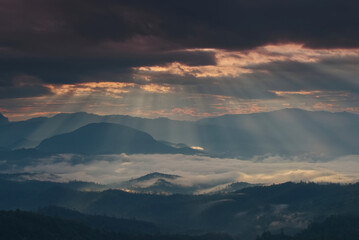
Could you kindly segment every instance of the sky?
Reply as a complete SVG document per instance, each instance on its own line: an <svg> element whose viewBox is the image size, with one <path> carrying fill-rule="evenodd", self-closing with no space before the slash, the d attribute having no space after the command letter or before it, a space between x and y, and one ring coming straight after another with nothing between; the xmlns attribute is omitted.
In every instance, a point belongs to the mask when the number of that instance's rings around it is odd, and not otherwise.
<svg viewBox="0 0 359 240"><path fill-rule="evenodd" d="M192 120L212 116L270 111L286 108L299 108L307 110L344 111L359 113L359 2L355 0L220 0L173 1L123 0L0 0L0 112L11 120L19 120L42 116L50 116L58 113L83 111L99 114L122 114L152 118L167 117L174 119Z"/></svg>

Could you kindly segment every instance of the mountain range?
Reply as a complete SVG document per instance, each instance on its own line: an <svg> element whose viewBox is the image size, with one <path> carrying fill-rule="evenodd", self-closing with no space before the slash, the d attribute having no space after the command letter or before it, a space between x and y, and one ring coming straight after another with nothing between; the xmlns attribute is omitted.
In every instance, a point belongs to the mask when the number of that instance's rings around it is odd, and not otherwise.
<svg viewBox="0 0 359 240"><path fill-rule="evenodd" d="M68 219L76 219L93 224L96 219L92 215L104 215L124 219L134 219L154 223L163 232L202 234L208 232L224 232L235 235L242 239L255 239L256 235L265 231L279 232L281 228L287 233L294 233L306 228L311 221L320 221L331 215L338 215L359 214L359 208L357 203L359 199L359 184L349 184L345 185L335 184L297 183L286 183L268 186L256 186L242 189L234 192L198 195L162 195L138 193L131 193L119 190L110 189L102 191L76 190L72 184L38 181L27 181L17 182L0 179L0 209L5 210L16 209L36 211L45 207L52 206L70 209L81 212L82 214L56 209L43 210L45 214L62 216ZM113 219L104 218L108 223L117 221ZM134 222L137 226L139 222Z"/></svg>
<svg viewBox="0 0 359 240"><path fill-rule="evenodd" d="M1 114L0 115L0 124L6 124L10 121L7 120L9 119L7 118Z"/></svg>
<svg viewBox="0 0 359 240"><path fill-rule="evenodd" d="M36 212L22 211L18 209L14 211L0 211L0 239L9 240L39 240L43 239L60 240L146 240L234 240L229 234L212 233L208 233L201 235L154 233L143 232L143 227L148 228L149 223L145 225L137 223L141 221L119 219L111 217L88 215L82 214L71 210L56 208L56 216L50 216L42 211L40 213ZM74 219L68 217L69 211L71 215L81 216ZM129 229L133 231L128 232Z"/></svg>
<svg viewBox="0 0 359 240"><path fill-rule="evenodd" d="M216 183L204 183L191 185L181 184L182 176L167 174L157 172L153 172L137 178L131 179L127 181L117 185L112 185L110 186L128 191L140 193L163 194L199 194L208 193L212 194L223 193L228 193L233 192L249 187L255 186L259 186L261 184L252 184L244 182L236 182L228 184L220 185Z"/></svg>
<svg viewBox="0 0 359 240"><path fill-rule="evenodd" d="M109 123L93 123L80 128L72 132L58 135L48 138L41 142L37 149L43 152L58 153L96 154L114 154L125 153L129 154L140 153L173 153L185 153L194 154L198 151L188 148L175 148L155 140L148 134L144 132L128 127L117 124Z"/></svg>
<svg viewBox="0 0 359 240"><path fill-rule="evenodd" d="M250 114L228 115L201 119L197 121L180 121L163 118L149 119L119 115L102 116L85 113L69 113L59 114L49 118L35 118L18 122L8 122L5 117L1 117L0 132L0 147L11 149L32 148L45 149L44 144L53 141L57 141L65 136L51 138L58 135L71 133L76 135L80 133L75 131L89 124L96 123L114 123L133 128L148 133L155 139L169 146L181 145L198 147L211 155L229 157L251 157L255 155L270 154L294 155L311 153L320 156L338 156L359 153L359 115L345 112L334 113L328 112L314 112L295 109L285 109L277 111ZM95 124L80 131L94 129ZM77 139L82 142L86 139ZM168 149L162 152L170 152ZM97 125L100 129L102 125Z"/></svg>
<svg viewBox="0 0 359 240"><path fill-rule="evenodd" d="M1 239L21 240L25 239L29 240L50 239L83 240L119 240L188 240L227 240L244 239L221 233L208 233L200 235L196 234L168 234L158 233L142 234L143 228L140 224L136 224L137 220L126 220L107 217L82 214L78 212L66 209L56 207L54 212L54 207L49 207L50 211L56 213L56 215L47 215L48 211L43 212L41 208L40 213L16 210L17 211L0 211L0 227L2 230L0 234ZM359 236L359 215L340 215L338 216L331 216L320 222L313 222L305 229L291 236L284 233L283 230L279 233L273 233L266 231L261 234L257 232L256 240L320 240L324 239L357 240ZM127 227L137 231L129 233ZM68 218L69 214L76 218Z"/></svg>
<svg viewBox="0 0 359 240"><path fill-rule="evenodd" d="M83 223L90 226L94 228L101 229L109 231L130 234L155 234L159 233L159 228L152 223L133 219L116 218L107 216L85 214L74 210L53 206L49 206L41 208L36 212L46 216L59 217L63 219L71 220Z"/></svg>

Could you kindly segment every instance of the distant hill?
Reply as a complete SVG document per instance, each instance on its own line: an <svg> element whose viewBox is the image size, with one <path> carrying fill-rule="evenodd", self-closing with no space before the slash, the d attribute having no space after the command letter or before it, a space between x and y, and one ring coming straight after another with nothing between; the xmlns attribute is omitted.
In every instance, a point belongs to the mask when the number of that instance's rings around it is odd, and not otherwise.
<svg viewBox="0 0 359 240"><path fill-rule="evenodd" d="M170 180L179 178L181 176L176 175L166 174L157 172L153 172L145 175L138 178L132 179L128 181L132 183L147 181L151 180L164 179L168 179Z"/></svg>
<svg viewBox="0 0 359 240"><path fill-rule="evenodd" d="M212 182L198 184L188 185L181 183L182 177L177 175L166 174L157 172L153 172L137 178L131 179L127 181L120 184L114 184L110 187L119 188L128 191L140 193L163 194L171 195L172 194L203 194L208 193L212 194L223 193L231 193L242 189L248 187L256 186L258 185L243 182L239 183L231 183L226 186L218 185L218 183L210 183Z"/></svg>
<svg viewBox="0 0 359 240"><path fill-rule="evenodd" d="M187 148L174 148L157 141L153 137L146 133L135 129L117 124L105 123L93 123L80 128L72 132L55 136L41 142L37 149L43 152L58 153L98 154L113 154L126 153L130 154L139 153L191 153L193 154L197 151Z"/></svg>
<svg viewBox="0 0 359 240"><path fill-rule="evenodd" d="M242 190L243 189L251 187L261 186L263 184L253 184L245 182L236 182L229 184L229 185L222 189L218 190L219 193L230 193Z"/></svg>
<svg viewBox="0 0 359 240"><path fill-rule="evenodd" d="M150 173L140 177L132 179L119 185L120 188L142 193L160 193L164 194L185 193L193 193L192 190L187 187L182 186L176 183L176 179L181 178L181 177L177 175L173 175L154 172L155 173Z"/></svg>
<svg viewBox="0 0 359 240"><path fill-rule="evenodd" d="M21 148L32 148L37 146L43 140L59 134L68 133L91 123L101 123L99 122L115 123L135 128L139 130L147 132L152 135L155 134L154 138L161 140L167 140L173 138L168 136L174 136L174 139L179 139L175 136L180 135L183 130L187 133L189 128L193 130L192 122L170 120L166 118L148 119L123 115L111 115L103 116L81 112L77 113L61 113L49 118L43 117L30 119L25 121L11 122L5 126L0 126L0 146L14 149Z"/></svg>
<svg viewBox="0 0 359 240"><path fill-rule="evenodd" d="M0 124L6 124L10 121L7 120L9 119L7 118L3 115L0 113Z"/></svg>
<svg viewBox="0 0 359 240"><path fill-rule="evenodd" d="M205 118L194 122L186 121L176 121L164 118L150 119L119 115L102 116L85 113L69 113L59 114L49 118L36 118L25 121L0 124L0 147L15 149L24 147L29 148L35 147L43 140L57 135L71 132L90 123L98 123L102 122L115 123L134 128L147 133L154 137L157 141L168 142L172 147L181 146L181 142L189 146L196 146L201 147L210 154L221 157L234 157L249 158L256 155L271 154L289 155L310 154L321 158L341 156L351 154L359 154L359 115L345 112L332 113L320 111L314 112L297 109L284 109L278 111L249 114L227 115L211 118Z"/></svg>
<svg viewBox="0 0 359 240"><path fill-rule="evenodd" d="M242 157L265 154L283 154L292 155L313 153L319 156L335 156L349 154L359 154L359 115L343 112L339 113L321 112L313 112L296 109L285 109L280 111L249 114L227 115L199 120L197 123L202 126L207 126L207 132L202 134L198 144L211 152L215 152L232 155L242 156ZM221 129L222 133L211 130L211 126L215 126Z"/></svg>
<svg viewBox="0 0 359 240"><path fill-rule="evenodd" d="M0 131L2 134L0 137L0 146L9 147L13 149L20 148L32 148L37 146L41 141L45 139L56 135L73 131L77 129L90 123L101 122L101 117L97 115L89 114L80 112L80 113L67 114L65 113L56 115L50 118L43 117L35 118L24 121L15 122L11 122L5 126L0 126Z"/></svg>
<svg viewBox="0 0 359 240"><path fill-rule="evenodd" d="M117 218L105 216L84 214L77 211L72 210L64 208L52 206L48 206L38 210L37 212L47 216L58 217L62 219L73 220L84 224L89 226L93 228L107 230L107 231L131 234L159 234L159 229L153 224L148 222L131 219Z"/></svg>

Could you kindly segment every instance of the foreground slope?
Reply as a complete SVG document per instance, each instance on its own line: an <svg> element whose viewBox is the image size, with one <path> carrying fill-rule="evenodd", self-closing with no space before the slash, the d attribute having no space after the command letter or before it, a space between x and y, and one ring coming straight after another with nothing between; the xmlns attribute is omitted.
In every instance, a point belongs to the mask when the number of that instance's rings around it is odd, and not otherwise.
<svg viewBox="0 0 359 240"><path fill-rule="evenodd" d="M278 185L246 188L236 192L226 194L194 195L158 195L134 193L130 193L118 190L108 190L100 192L79 191L61 183L41 182L33 181L17 182L0 180L0 209L19 209L35 211L40 208L48 206L57 206L76 210L89 214L98 214L122 218L142 220L154 223L163 230L167 232L193 232L197 233L214 232L225 232L241 236L245 239L255 239L256 235L265 231L278 231L283 228L286 233L291 232L295 233L302 229L306 228L309 223L320 220L332 215L339 214L345 215L352 214L359 214L359 184L342 185L336 184L323 185L311 183L287 183Z"/></svg>
<svg viewBox="0 0 359 240"><path fill-rule="evenodd" d="M359 239L359 215L350 215L346 216L340 215L338 216L330 216L324 221L320 223L313 223L306 229L298 233L293 236L289 236L283 233L279 234L273 234L269 232L264 233L256 240L355 240Z"/></svg>
<svg viewBox="0 0 359 240"><path fill-rule="evenodd" d="M71 220L82 223L89 226L93 228L114 232L130 234L158 234L159 230L157 226L149 222L141 221L133 219L128 219L111 217L107 216L97 215L90 215L81 213L77 211L72 210L53 206L49 206L39 209L37 212L43 215L48 216L57 217L68 220Z"/></svg>
<svg viewBox="0 0 359 240"><path fill-rule="evenodd" d="M67 220L57 217L50 217L35 213L16 210L17 211L0 211L0 239L9 240L51 240L120 240L198 240L232 240L230 236L222 234L208 234L200 236L178 235L151 235L131 234L108 231L101 229L92 228L87 225L80 222Z"/></svg>

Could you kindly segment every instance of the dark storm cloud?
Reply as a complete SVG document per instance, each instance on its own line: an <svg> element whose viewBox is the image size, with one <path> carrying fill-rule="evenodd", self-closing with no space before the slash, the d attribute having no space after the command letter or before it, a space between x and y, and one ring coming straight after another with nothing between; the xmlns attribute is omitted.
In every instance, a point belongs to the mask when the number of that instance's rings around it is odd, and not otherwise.
<svg viewBox="0 0 359 240"><path fill-rule="evenodd" d="M19 98L37 97L39 96L50 95L51 91L48 87L44 86L42 82L35 78L30 76L23 75L19 75L10 79L5 79L8 81L0 81L0 99Z"/></svg>
<svg viewBox="0 0 359 240"><path fill-rule="evenodd" d="M40 96L49 95L51 94L51 90L44 86L40 85L33 85L31 86L24 86L20 87L16 86L4 87L0 87L0 99L23 98L36 97Z"/></svg>
<svg viewBox="0 0 359 240"><path fill-rule="evenodd" d="M9 76L12 77L21 74L25 74L37 77L48 83L73 83L86 81L86 77L96 80L97 75L105 74L119 74L121 77L116 80L125 82L132 81L131 72L132 74L132 67L155 65L162 65L170 62L177 61L187 65L208 65L215 64L214 55L210 52L171 52L161 54L153 53L145 55L127 56L93 58L95 57L51 57L12 57L0 58L0 78L0 83L8 80ZM105 79L98 78L98 81Z"/></svg>
<svg viewBox="0 0 359 240"><path fill-rule="evenodd" d="M183 44L198 47L208 47L246 49L270 43L285 42L300 42L308 46L316 48L347 47L357 47L359 36L357 23L359 19L357 12L359 8L359 2L352 0L347 1L331 0L321 0L317 1L305 0L296 0L292 1L282 0L234 1L230 0L220 1L205 1L163 1L159 4L153 4L147 1L146 7L152 10L158 18L166 20L160 26L166 36L174 41L178 41ZM141 1L137 1L137 5L142 5Z"/></svg>
<svg viewBox="0 0 359 240"><path fill-rule="evenodd" d="M346 48L359 47L359 2L354 0L291 0L258 0L254 1L240 0L211 0L183 1L113 0L102 1L94 0L0 0L0 79L2 98L21 95L30 96L31 88L34 96L48 93L47 87L38 83L34 83L37 87L12 84L14 77L21 75L29 75L39 79L45 83L75 83L85 81L100 81L107 80L127 82L137 81L132 77L133 67L157 65L165 65L172 62L179 62L190 66L215 64L215 59L212 52L189 52L182 49L195 48L219 48L229 50L237 49L246 50L267 44L292 42L301 43L310 48ZM300 84L289 77L273 74L268 84L262 80L262 84L243 83L242 89L253 89L240 92L237 87L227 89L197 85L191 91L202 93L212 93L221 92L225 95L234 95L246 98L270 98L274 96L266 89L298 89ZM303 65L294 64L297 72L299 66L305 68L299 78L310 72L314 80L306 80L310 86L337 88L337 80L329 84L319 77L333 78ZM248 79L268 77L262 74L249 74ZM342 88L349 89L353 87L351 83L343 83ZM178 79L178 84L185 84L193 80ZM263 66L275 72L276 64ZM114 79L102 77L117 75ZM288 63L284 68L289 68L292 63ZM264 86L264 90L255 90Z"/></svg>
<svg viewBox="0 0 359 240"><path fill-rule="evenodd" d="M54 46L73 50L77 47L82 47L106 40L122 41L137 36L154 36L171 42L169 48L181 47L204 47L246 49L255 47L270 43L285 42L300 42L310 47L317 48L330 48L335 47L346 48L359 46L359 17L357 13L359 9L359 2L354 0L314 0L276 0L272 1L264 0L251 1L243 0L222 0L172 1L122 0L116 1L74 0L35 0L31 1L21 0L2 0L1 9L2 34L1 43L10 47L31 51L44 49L51 52L58 49L50 49Z"/></svg>

